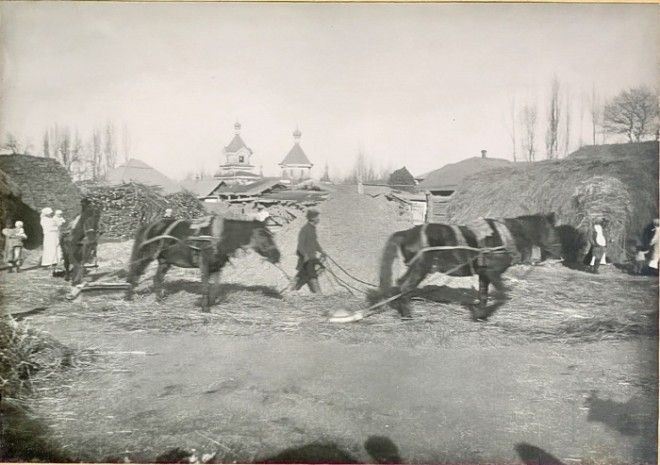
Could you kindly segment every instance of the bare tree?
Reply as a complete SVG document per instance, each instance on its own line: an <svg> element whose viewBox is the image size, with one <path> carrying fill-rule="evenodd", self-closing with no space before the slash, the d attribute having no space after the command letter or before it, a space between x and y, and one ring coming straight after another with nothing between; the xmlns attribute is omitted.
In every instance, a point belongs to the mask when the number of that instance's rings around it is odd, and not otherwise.
<svg viewBox="0 0 660 465"><path fill-rule="evenodd" d="M44 133L42 141L42 148L43 152L42 153L43 157L48 158L50 158L51 154L50 151L50 139L48 130L47 129Z"/></svg>
<svg viewBox="0 0 660 465"><path fill-rule="evenodd" d="M6 133L5 141L0 148L6 150L11 151L11 154L25 154L30 155L31 150L32 146L28 140L23 142L19 141L17 137L12 133Z"/></svg>
<svg viewBox="0 0 660 465"><path fill-rule="evenodd" d="M504 124L509 134L511 140L512 146L512 153L513 161L516 162L517 160L517 151L516 128L517 125L516 120L516 108L515 95L511 97L509 109L509 113L508 118L511 120L509 121L506 116L504 119L505 123Z"/></svg>
<svg viewBox="0 0 660 465"><path fill-rule="evenodd" d="M584 121L585 105L585 96L582 91L580 98L579 117L579 122L578 145L580 149L584 145L583 130Z"/></svg>
<svg viewBox="0 0 660 465"><path fill-rule="evenodd" d="M56 157L69 172L70 170L72 161L71 148L71 136L69 128L65 128L62 130L58 127L56 127L57 138L58 142L57 148Z"/></svg>
<svg viewBox="0 0 660 465"><path fill-rule="evenodd" d="M375 168L373 163L366 155L364 149L360 147L356 156L355 162L352 169L348 175L343 179L343 183L350 184L354 184L360 182L370 182L378 179L379 172Z"/></svg>
<svg viewBox="0 0 660 465"><path fill-rule="evenodd" d="M326 162L324 170L324 173L320 180L320 181L325 182L330 182L329 170L328 163Z"/></svg>
<svg viewBox="0 0 660 465"><path fill-rule="evenodd" d="M92 136L91 158L92 172L92 179L96 180L103 178L104 170L102 144L102 134L100 129L94 128Z"/></svg>
<svg viewBox="0 0 660 465"><path fill-rule="evenodd" d="M596 145L597 141L596 139L597 133L597 129L600 123L601 111L599 102L596 90L595 83L592 84L592 89L590 105L590 109L592 132L592 144Z"/></svg>
<svg viewBox="0 0 660 465"><path fill-rule="evenodd" d="M131 145L131 139L129 130L127 125L124 121L122 131L122 142L123 160L125 164L130 159Z"/></svg>
<svg viewBox="0 0 660 465"><path fill-rule="evenodd" d="M566 89L565 94L565 113L566 115L565 120L564 143L564 156L568 156L570 148L571 126L571 108L570 93L568 89Z"/></svg>
<svg viewBox="0 0 660 465"><path fill-rule="evenodd" d="M522 135L522 150L526 160L531 162L535 161L536 149L536 132L537 108L535 103L528 103L523 106L521 110L520 117L521 125L523 134Z"/></svg>
<svg viewBox="0 0 660 465"><path fill-rule="evenodd" d="M560 81L555 77L552 81L551 86L550 99L548 111L548 122L546 132L546 158L550 159L554 159L558 157L559 129L561 113L560 102Z"/></svg>
<svg viewBox="0 0 660 465"><path fill-rule="evenodd" d="M643 86L622 91L605 105L603 115L603 128L607 133L625 135L629 142L638 142L648 136L655 136L657 129L658 108L657 97L650 89Z"/></svg>
<svg viewBox="0 0 660 465"><path fill-rule="evenodd" d="M116 144L115 139L115 133L114 126L111 122L107 122L105 128L104 151L105 169L110 170L116 166L117 152Z"/></svg>

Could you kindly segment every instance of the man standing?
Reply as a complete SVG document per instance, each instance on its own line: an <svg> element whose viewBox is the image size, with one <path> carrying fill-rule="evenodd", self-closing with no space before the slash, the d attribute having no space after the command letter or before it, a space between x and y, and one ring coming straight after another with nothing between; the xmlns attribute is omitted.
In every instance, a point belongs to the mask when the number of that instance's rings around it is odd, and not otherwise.
<svg viewBox="0 0 660 465"><path fill-rule="evenodd" d="M594 222L591 237L591 256L592 256L589 270L594 273L598 273L599 266L605 257L607 249L607 237L606 239L608 222L606 218L597 218Z"/></svg>
<svg viewBox="0 0 660 465"><path fill-rule="evenodd" d="M316 226L320 220L320 215L318 211L311 209L306 212L307 222L301 229L298 236L298 243L296 251L298 258L296 281L294 286L294 290L298 290L307 284L312 293L320 293L321 291L318 279L318 270L323 267L317 255L320 254L320 257L325 257L325 253L318 242L316 230Z"/></svg>

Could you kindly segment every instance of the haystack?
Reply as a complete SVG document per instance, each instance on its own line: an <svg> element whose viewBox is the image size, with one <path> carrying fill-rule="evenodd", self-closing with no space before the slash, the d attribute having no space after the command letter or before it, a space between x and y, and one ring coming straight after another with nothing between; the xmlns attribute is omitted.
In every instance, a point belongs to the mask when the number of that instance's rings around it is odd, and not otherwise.
<svg viewBox="0 0 660 465"><path fill-rule="evenodd" d="M6 181L10 182L19 189L4 190L2 194L3 222L20 220L24 222L25 231L28 237L25 247L32 248L41 244L43 236L40 224L40 212L42 208L49 207L62 210L65 218L71 219L80 213L80 192L73 182L67 170L56 159L24 155L0 155L0 169L4 173Z"/></svg>
<svg viewBox="0 0 660 465"><path fill-rule="evenodd" d="M575 212L574 222L578 223L574 226L581 231L591 231L595 222L603 217L609 221L608 230L611 237L624 238L628 237L626 227L631 221L633 215L632 200L627 188L621 181L616 178L605 176L595 176L580 183L576 188L573 195L572 201ZM612 241L608 248L609 256L626 257L625 243Z"/></svg>
<svg viewBox="0 0 660 465"><path fill-rule="evenodd" d="M560 223L571 225L587 234L590 222L597 215L607 218L611 226L608 256L613 261L621 263L627 261L626 242L637 238L643 227L658 216L658 142L646 142L637 144L621 144L591 147L587 150L583 149L565 159L539 162L530 164L522 163L477 174L466 179L448 206L448 214L452 222L463 223L482 217L513 217L526 214L555 212Z"/></svg>

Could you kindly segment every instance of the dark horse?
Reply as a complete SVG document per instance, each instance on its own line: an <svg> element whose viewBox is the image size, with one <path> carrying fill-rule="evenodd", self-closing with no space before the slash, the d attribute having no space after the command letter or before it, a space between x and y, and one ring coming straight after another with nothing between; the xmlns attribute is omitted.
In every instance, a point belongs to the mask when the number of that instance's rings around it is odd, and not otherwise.
<svg viewBox="0 0 660 465"><path fill-rule="evenodd" d="M411 315L410 301L411 293L429 273L440 272L453 276L470 276L476 273L479 277L479 304L472 308L473 319L485 319L504 302L504 286L500 277L512 264L530 261L533 246L541 248L543 258L560 258L561 244L555 229L555 214L539 214L512 218L479 220L469 225L425 224L392 234L387 241L380 263L380 287L369 297L373 301L402 292L401 297L389 304L398 310L402 317L408 319ZM392 263L399 252L408 268L395 287L392 286ZM496 302L491 309L487 309L488 288L491 283L497 291Z"/></svg>
<svg viewBox="0 0 660 465"><path fill-rule="evenodd" d="M134 287L149 264L154 260L158 261L157 271L154 277L154 289L157 299L162 299L163 295L162 287L164 276L171 266L186 268L199 268L202 274L203 291L202 308L206 312L215 299L208 279L213 275L214 281L218 283L220 270L229 262L231 256L239 249L250 248L273 263L279 263L280 253L274 241L273 236L263 222L252 220L242 220L211 216L203 224L195 225L189 221L166 218L141 226L136 234L131 256L127 280L131 287L127 293L128 300L132 297Z"/></svg>
<svg viewBox="0 0 660 465"><path fill-rule="evenodd" d="M88 262L96 253L98 243L99 231L99 224L101 213L99 208L92 203L89 199L83 198L81 202L81 214L73 221L69 227L60 233L59 241L63 256L65 279L71 281L73 285L81 284L84 273L84 263Z"/></svg>

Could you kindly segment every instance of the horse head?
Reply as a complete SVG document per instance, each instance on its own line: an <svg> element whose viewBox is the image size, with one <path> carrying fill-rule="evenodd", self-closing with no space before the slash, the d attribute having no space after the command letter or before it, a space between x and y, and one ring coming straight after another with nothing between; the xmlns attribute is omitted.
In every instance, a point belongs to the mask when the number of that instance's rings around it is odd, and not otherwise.
<svg viewBox="0 0 660 465"><path fill-rule="evenodd" d="M273 234L266 226L264 222L258 221L252 221L253 225L252 232L249 244L249 247L272 263L279 263L281 254L275 243Z"/></svg>
<svg viewBox="0 0 660 465"><path fill-rule="evenodd" d="M513 230L530 246L536 246L541 249L543 257L561 258L562 254L562 243L560 235L557 230L557 221L555 213L549 213L547 214L538 214L519 216L511 220L518 226Z"/></svg>
<svg viewBox="0 0 660 465"><path fill-rule="evenodd" d="M557 222L555 212L544 215L540 215L541 221L538 222L538 230L540 242L539 246L542 250L544 255L552 258L559 259L562 257L562 241L559 233L557 230Z"/></svg>
<svg viewBox="0 0 660 465"><path fill-rule="evenodd" d="M80 219L76 226L80 227L76 239L81 248L81 254L82 262L85 263L91 259L96 249L101 232L99 230L100 214L100 210L96 208L89 200L84 199L82 203L83 208Z"/></svg>

